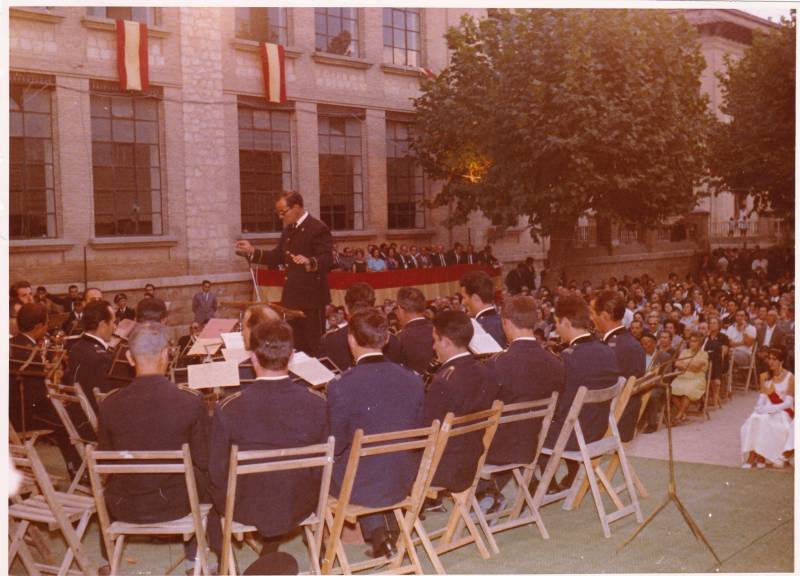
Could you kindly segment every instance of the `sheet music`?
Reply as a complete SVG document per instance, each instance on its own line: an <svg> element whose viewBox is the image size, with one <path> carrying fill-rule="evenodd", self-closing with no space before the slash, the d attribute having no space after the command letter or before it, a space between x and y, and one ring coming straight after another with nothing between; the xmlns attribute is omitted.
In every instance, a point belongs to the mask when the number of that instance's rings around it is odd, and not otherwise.
<svg viewBox="0 0 800 576"><path fill-rule="evenodd" d="M212 318L207 323L199 335L199 338L207 339L212 338L219 338L222 333L230 333L238 322L238 319L234 318Z"/></svg>
<svg viewBox="0 0 800 576"><path fill-rule="evenodd" d="M289 363L288 368L290 371L315 387L320 386L329 382L335 378L335 374L327 368L317 359L309 356L301 351L295 351Z"/></svg>
<svg viewBox="0 0 800 576"><path fill-rule="evenodd" d="M250 352L244 349L240 349L222 348L222 355L226 361L234 361L239 363L245 360L250 357Z"/></svg>
<svg viewBox="0 0 800 576"><path fill-rule="evenodd" d="M231 350L235 349L239 349L244 350L245 348L243 337L241 332L224 332L219 335L225 343L225 348Z"/></svg>
<svg viewBox="0 0 800 576"><path fill-rule="evenodd" d="M136 326L136 322L128 318L125 318L119 323L114 331L114 335L122 339L128 339L130 334L135 327Z"/></svg>
<svg viewBox="0 0 800 576"><path fill-rule="evenodd" d="M187 355L212 355L219 351L223 343L220 338L197 338L193 345L187 353Z"/></svg>
<svg viewBox="0 0 800 576"><path fill-rule="evenodd" d="M487 354L492 354L503 350L497 341L487 332L483 328L474 318L471 318L471 322L474 330L473 336L468 346L469 350L474 354L478 355Z"/></svg>
<svg viewBox="0 0 800 576"><path fill-rule="evenodd" d="M225 361L223 362L215 362L191 365L187 366L188 380L188 384L191 389L200 389L220 387L240 386L239 378L238 363L233 361Z"/></svg>

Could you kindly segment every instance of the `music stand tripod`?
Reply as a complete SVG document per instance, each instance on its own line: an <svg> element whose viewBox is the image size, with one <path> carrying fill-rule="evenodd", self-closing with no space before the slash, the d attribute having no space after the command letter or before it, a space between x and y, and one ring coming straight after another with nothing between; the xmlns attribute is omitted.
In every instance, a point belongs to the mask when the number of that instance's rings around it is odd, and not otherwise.
<svg viewBox="0 0 800 576"><path fill-rule="evenodd" d="M710 544L681 501L677 494L673 454L673 446L671 430L671 385L668 383L664 383L667 392L666 399L667 432L668 442L668 457L669 479L666 498L645 520L628 539L623 542L618 551L622 550L626 546L643 531L643 530L671 501L675 504L687 524L696 538L702 541L717 561L717 565L721 565L721 561Z"/></svg>

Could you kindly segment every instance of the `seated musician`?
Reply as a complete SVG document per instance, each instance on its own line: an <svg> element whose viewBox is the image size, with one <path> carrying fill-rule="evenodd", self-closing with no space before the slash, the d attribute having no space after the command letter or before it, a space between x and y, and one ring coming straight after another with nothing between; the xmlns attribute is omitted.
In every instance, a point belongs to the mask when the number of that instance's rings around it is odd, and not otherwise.
<svg viewBox="0 0 800 576"><path fill-rule="evenodd" d="M485 365L473 356L467 348L474 332L469 317L463 311L447 310L437 314L433 321L433 338L435 352L441 364L426 392L424 406L424 424L429 424L436 419L443 421L448 412L453 412L456 417L490 408L497 395L497 385L488 378ZM481 432L457 437L447 446L433 480L433 485L458 493L468 488L474 479L478 459L483 449Z"/></svg>
<svg viewBox="0 0 800 576"><path fill-rule="evenodd" d="M250 343L250 334L255 327L267 321L280 321L281 319L278 313L268 305L264 304L255 304L248 307L245 311L242 320L242 336L245 349L249 350L253 350ZM241 382L255 380L256 375L252 358L248 358L240 362L239 373Z"/></svg>
<svg viewBox="0 0 800 576"><path fill-rule="evenodd" d="M326 404L324 399L304 385L290 380L287 367L293 351L293 335L291 327L285 321L269 319L249 329L249 346L256 378L252 383L242 384L239 391L221 401L215 410L212 426L209 471L215 511L209 517L209 535L211 546L219 554L221 539L219 516L224 515L230 447L237 444L239 450L266 450L292 448L325 442L327 438ZM273 540L296 528L317 506L321 476L317 468L273 473L240 476L237 481L234 520L257 527L262 537Z"/></svg>
<svg viewBox="0 0 800 576"><path fill-rule="evenodd" d="M490 276L484 271L476 270L465 273L459 282L462 301L468 312L494 339L502 348L507 347L508 343L502 328L501 318L494 303L494 285Z"/></svg>
<svg viewBox="0 0 800 576"><path fill-rule="evenodd" d="M159 450L180 450L183 443L189 443L200 497L204 495L207 482L208 454L208 412L199 392L175 386L165 375L169 352L167 328L161 324L151 322L137 326L130 336L128 356L136 368L136 376L127 387L116 390L102 401L99 416L98 449L119 451L128 450L150 451ZM163 522L183 517L191 511L184 477L180 475L112 475L106 487L106 501L113 520L137 523ZM196 553L196 542L194 538L186 547L186 561L190 564Z"/></svg>
<svg viewBox="0 0 800 576"><path fill-rule="evenodd" d="M403 287L398 290L396 316L402 328L398 335L401 346L400 363L420 374L424 374L434 357L432 330L433 326L431 322L425 315L426 300L421 290L415 287Z"/></svg>
<svg viewBox="0 0 800 576"><path fill-rule="evenodd" d="M336 451L332 487L332 492L337 495L341 489L353 435L359 427L368 435L416 428L422 425L423 384L419 375L388 360L382 352L389 337L387 318L379 311L370 307L366 307L350 317L347 339L356 365L328 385L328 417L331 433L336 438ZM351 497L352 503L372 507L388 506L407 498L418 469L419 459L409 452L400 453L368 457L360 461ZM361 516L359 520L364 538L372 543L372 556L393 555L395 547L388 537L384 514Z"/></svg>
<svg viewBox="0 0 800 576"><path fill-rule="evenodd" d="M348 342L349 329L347 323L327 332L323 337L319 348L321 357L327 357L343 372L355 364ZM348 319L359 310L366 308L374 308L376 300L374 290L370 285L364 282L357 282L348 287L345 296L345 303L346 315ZM395 362L399 362L401 354L401 347L397 337L390 333L388 340L382 351L388 360Z"/></svg>

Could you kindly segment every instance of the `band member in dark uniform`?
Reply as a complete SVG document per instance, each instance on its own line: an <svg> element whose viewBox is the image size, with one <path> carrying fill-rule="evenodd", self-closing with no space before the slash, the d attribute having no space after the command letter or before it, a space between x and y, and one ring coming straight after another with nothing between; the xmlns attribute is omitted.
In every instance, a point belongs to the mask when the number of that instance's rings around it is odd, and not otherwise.
<svg viewBox="0 0 800 576"><path fill-rule="evenodd" d="M606 290L601 292L593 299L591 307L594 321L597 328L602 334L602 340L613 350L616 355L621 374L627 379L632 376L638 378L644 375L646 367L646 355L642 346L621 322L626 308L626 299L616 290ZM635 395L630 398L619 422L619 431L622 442L627 442L633 439L634 430L638 419L641 405L641 395Z"/></svg>
<svg viewBox="0 0 800 576"><path fill-rule="evenodd" d="M486 272L475 270L466 273L460 280L460 289L464 304L470 314L494 339L503 349L508 343L502 328L501 318L494 304L494 285L492 279Z"/></svg>
<svg viewBox="0 0 800 576"><path fill-rule="evenodd" d="M338 494L343 481L353 435L359 427L367 434L372 434L412 429L422 426L423 384L419 375L386 359L382 352L389 335L387 318L375 308L366 308L352 315L349 321L348 339L356 365L328 385L328 416L331 434L336 438L336 452L333 477L332 492ZM418 459L410 451L364 458L360 462L351 497L352 503L373 507L387 506L405 499L412 487L419 465ZM395 547L388 537L384 514L360 516L359 521L364 538L372 543L372 556L392 555Z"/></svg>
<svg viewBox="0 0 800 576"><path fill-rule="evenodd" d="M424 374L430 365L435 355L433 347L432 322L424 315L426 304L426 300L422 292L417 287L403 287L398 290L396 315L402 328L398 335L401 346L400 363L420 374Z"/></svg>
<svg viewBox="0 0 800 576"><path fill-rule="evenodd" d="M302 311L306 317L290 321L294 329L296 348L316 357L319 343L324 327L324 306L331 302L327 277L332 261L332 239L330 231L324 223L313 217L304 209L302 196L296 192L290 192L283 195L276 203L275 208L284 226L278 245L274 250L256 249L248 240L238 240L235 246L237 252L248 257L251 262L275 267L281 265L286 266L286 280L282 293L281 304L288 308Z"/></svg>

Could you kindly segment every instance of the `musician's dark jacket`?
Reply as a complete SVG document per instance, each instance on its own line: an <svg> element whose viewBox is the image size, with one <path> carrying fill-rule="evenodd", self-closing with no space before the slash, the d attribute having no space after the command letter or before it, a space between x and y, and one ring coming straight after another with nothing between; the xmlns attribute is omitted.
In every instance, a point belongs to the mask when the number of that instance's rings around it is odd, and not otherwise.
<svg viewBox="0 0 800 576"><path fill-rule="evenodd" d="M470 354L447 360L437 371L425 395L424 416L424 424L429 424L435 419L443 421L448 412L453 412L456 417L490 408L497 394L497 385L490 381L485 366ZM485 432L482 431L453 438L449 443L440 462L432 484L454 492L464 491L470 485L475 475L477 462L482 452L482 436Z"/></svg>
<svg viewBox="0 0 800 576"><path fill-rule="evenodd" d="M135 451L180 450L183 443L189 443L199 494L203 497L207 485L209 416L200 392L178 387L162 375L137 376L127 387L115 391L103 400L99 415L98 450ZM184 475L180 474L112 475L106 487L106 499L111 516L116 520L143 523L166 521L189 514L190 508Z"/></svg>
<svg viewBox="0 0 800 576"><path fill-rule="evenodd" d="M643 376L646 370L646 354L642 346L636 339L623 325L608 332L603 339L616 355L621 375L627 379L632 376L639 378ZM625 442L632 441L641 406L641 395L631 396L618 424L621 440Z"/></svg>
<svg viewBox="0 0 800 576"><path fill-rule="evenodd" d="M433 325L431 321L424 317L420 317L407 323L398 334L401 350L399 362L405 366L420 374L424 374L434 357L432 329Z"/></svg>
<svg viewBox="0 0 800 576"><path fill-rule="evenodd" d="M47 391L43 375L34 375L33 372L41 372L41 365L37 367L29 365L26 374L21 376L9 375L9 414L10 422L18 432L22 432L22 415L24 409L26 428L31 430L34 417L57 423L59 421L47 396ZM10 339L9 356L9 369L19 370L34 352L33 363L41 363L41 354L35 349L36 343L23 333L19 333ZM20 378L24 392L20 391Z"/></svg>
<svg viewBox="0 0 800 576"><path fill-rule="evenodd" d="M338 494L343 481L354 433L361 427L365 435L412 429L422 426L423 384L419 375L397 364L388 361L382 354L362 357L356 365L328 385L327 407L331 433L336 438L336 455L331 493ZM396 503L408 495L418 470L419 456L410 451L364 458L360 462L351 498L352 503L375 507Z"/></svg>
<svg viewBox="0 0 800 576"><path fill-rule="evenodd" d="M486 362L489 380L498 384L497 398L506 405L549 398L553 392L562 392L564 387L564 367L562 361L554 354L544 349L534 338L514 340L505 351L497 354ZM541 419L504 424L499 427L492 442L487 458L489 464L530 463L534 457L542 423Z"/></svg>
<svg viewBox="0 0 800 576"><path fill-rule="evenodd" d="M288 377L272 380L258 380L241 386L240 391L220 401L215 410L212 426L209 465L211 492L215 506L222 516L225 511L230 446L237 445L240 452L247 450L268 450L299 447L327 442L326 402L322 397L302 384L294 382ZM237 478L234 520L256 527L264 537L278 536L291 530L316 509L320 489L321 468L243 475Z"/></svg>
<svg viewBox="0 0 800 576"><path fill-rule="evenodd" d="M490 334L493 338L502 348L506 348L508 344L502 325L502 320L500 315L495 307L491 307L480 312L476 315L475 319L483 328L486 332Z"/></svg>
<svg viewBox="0 0 800 576"><path fill-rule="evenodd" d="M291 226L283 228L278 245L275 249L267 250L256 249L252 257L252 262L275 267L283 264L287 267L286 280L282 293L281 304L290 309L304 310L321 308L331 302L327 276L332 264L332 239L330 231L324 223L308 214L304 221L296 228ZM308 271L305 266L294 264L286 254L290 253L305 256L312 261Z"/></svg>
<svg viewBox="0 0 800 576"><path fill-rule="evenodd" d="M348 342L349 327L346 323L325 333L322 338L319 355L321 357L327 357L343 372L352 367L354 363ZM386 346L382 350L387 360L398 363L401 357L401 346L399 340L395 335L390 333Z"/></svg>
<svg viewBox="0 0 800 576"><path fill-rule="evenodd" d="M565 371L565 387L557 402L556 413L544 443L544 447L553 448L566 418L579 387L586 386L589 390L602 389L615 385L620 375L620 371L616 356L610 347L590 334L586 334L576 338L561 354ZM610 401L589 405L582 409L579 420L586 441L591 442L602 438L608 428L608 417L610 409ZM566 450L578 450L577 438L573 431L566 445Z"/></svg>
<svg viewBox="0 0 800 576"><path fill-rule="evenodd" d="M96 338L84 333L69 350L67 366L64 375L64 382L67 386L79 383L96 413L98 408L93 392L93 387L98 387L101 392L106 393L118 386L109 378L108 373L111 366L113 357L111 352Z"/></svg>

